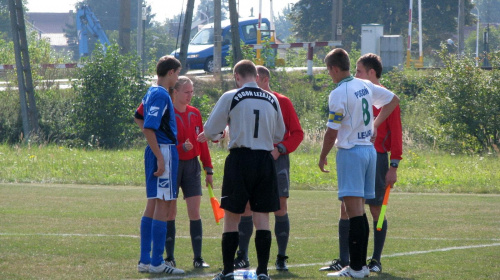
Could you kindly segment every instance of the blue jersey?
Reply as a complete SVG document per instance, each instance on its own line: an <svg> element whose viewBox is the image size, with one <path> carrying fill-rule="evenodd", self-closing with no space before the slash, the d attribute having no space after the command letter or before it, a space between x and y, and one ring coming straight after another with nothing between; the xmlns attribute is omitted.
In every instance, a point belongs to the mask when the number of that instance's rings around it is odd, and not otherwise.
<svg viewBox="0 0 500 280"><path fill-rule="evenodd" d="M167 90L160 86L151 86L142 101L144 108L144 128L153 129L155 132L158 144L177 144L177 131L174 108L170 97Z"/></svg>

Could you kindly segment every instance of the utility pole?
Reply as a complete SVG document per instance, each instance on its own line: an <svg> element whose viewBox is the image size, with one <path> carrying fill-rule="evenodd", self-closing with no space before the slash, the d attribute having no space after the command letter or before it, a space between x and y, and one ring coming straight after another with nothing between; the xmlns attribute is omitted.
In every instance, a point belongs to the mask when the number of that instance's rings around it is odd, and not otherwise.
<svg viewBox="0 0 500 280"><path fill-rule="evenodd" d="M142 28L142 0L138 0L138 4L137 21L137 33L136 44L137 54L141 59L141 65L142 63L142 35L143 37Z"/></svg>
<svg viewBox="0 0 500 280"><path fill-rule="evenodd" d="M233 60L233 66L238 62L243 59L240 43L239 28L238 29L239 23L239 18L238 13L236 7L236 0L229 0L230 21L231 23L232 46Z"/></svg>
<svg viewBox="0 0 500 280"><path fill-rule="evenodd" d="M131 0L120 0L120 25L119 36L120 54L126 54L130 52L130 32L131 26L130 28L131 18Z"/></svg>
<svg viewBox="0 0 500 280"><path fill-rule="evenodd" d="M332 40L335 41L341 41L342 39L342 14L343 0L333 0L332 11Z"/></svg>
<svg viewBox="0 0 500 280"><path fill-rule="evenodd" d="M182 65L181 74L185 74L188 70L186 60L187 62L187 54L190 37L194 5L195 0L188 0L187 5L184 21L183 25L183 29L182 33L180 50L179 55L179 59Z"/></svg>
<svg viewBox="0 0 500 280"><path fill-rule="evenodd" d="M39 130L38 119L38 113L36 107L31 69L29 57L28 46L26 35L26 30L22 4L22 0L8 0L12 32L14 45L16 66L19 92L23 127L24 140L27 141L29 138L31 133Z"/></svg>
<svg viewBox="0 0 500 280"><path fill-rule="evenodd" d="M222 50L221 25L221 0L214 0L214 52L213 56L214 70L214 76L218 81L221 77L221 54Z"/></svg>
<svg viewBox="0 0 500 280"><path fill-rule="evenodd" d="M459 4L458 23L458 55L460 56L463 54L464 50L464 33L465 13L465 5L464 0L459 0Z"/></svg>

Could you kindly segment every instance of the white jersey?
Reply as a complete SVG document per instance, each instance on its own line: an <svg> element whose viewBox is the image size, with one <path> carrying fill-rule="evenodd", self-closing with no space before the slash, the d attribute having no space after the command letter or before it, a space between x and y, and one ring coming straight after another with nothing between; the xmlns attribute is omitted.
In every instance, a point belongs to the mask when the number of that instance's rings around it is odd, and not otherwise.
<svg viewBox="0 0 500 280"><path fill-rule="evenodd" d="M375 85L369 81L356 78L351 76L342 80L334 90L330 93L329 100L329 117L327 126L338 131L337 139L335 144L338 148L349 149L357 145L372 145L370 139L373 134L373 112L372 105L379 108L389 103L395 95L392 92L382 87Z"/></svg>
<svg viewBox="0 0 500 280"><path fill-rule="evenodd" d="M209 140L215 140L228 124L230 141L228 145L228 149L237 148L249 148L253 150L262 150L273 151L275 143L279 143L282 139L285 132L285 127L279 103L275 95L259 88L256 82L251 82L245 84L242 88L229 91L223 94L216 104L204 126L205 135Z"/></svg>

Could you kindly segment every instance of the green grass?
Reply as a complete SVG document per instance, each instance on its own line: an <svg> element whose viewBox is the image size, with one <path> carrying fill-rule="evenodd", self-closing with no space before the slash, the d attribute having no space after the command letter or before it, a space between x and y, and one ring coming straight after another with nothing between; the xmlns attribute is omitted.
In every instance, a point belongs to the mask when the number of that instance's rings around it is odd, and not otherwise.
<svg viewBox="0 0 500 280"><path fill-rule="evenodd" d="M95 184L140 186L144 185L143 160L143 148L110 151L106 150L87 150L53 146L14 146L0 145L0 182L19 182ZM500 161L497 154L475 155L458 155L406 149L398 173L398 181L394 191L417 192L485 193L491 193L500 194ZM319 154L319 146L303 145L296 152L291 155L291 179L293 189L308 190L336 190L335 155L333 150L329 156L329 168L332 172L328 174L321 173L317 165ZM214 166L216 187L221 185L223 166L227 151L213 144L211 151Z"/></svg>
<svg viewBox="0 0 500 280"><path fill-rule="evenodd" d="M136 273L136 266L139 254L139 222L145 203L144 187L126 186L35 184L4 184L0 185L0 279L134 279L155 278L154 275ZM381 275L371 274L375 279L500 279L500 230L498 218L500 214L500 194L454 194L408 193L391 193L388 210L389 230L382 260L384 271ZM338 255L337 227L339 202L334 191L315 191L293 190L289 201L289 214L291 221L291 236L288 249L290 273L279 273L272 268L277 249L274 237L271 251L270 274L273 279L324 279L326 274L317 269ZM186 279L210 279L222 265L220 243L222 225L216 225L213 218L208 197L205 192L202 201L202 212L204 232L203 256L212 268L196 271L192 267L192 253L189 237L189 225L184 202L180 201L177 222L176 256L178 267L186 270ZM256 264L253 240L250 244L250 261L253 268ZM370 239L369 255L373 245Z"/></svg>

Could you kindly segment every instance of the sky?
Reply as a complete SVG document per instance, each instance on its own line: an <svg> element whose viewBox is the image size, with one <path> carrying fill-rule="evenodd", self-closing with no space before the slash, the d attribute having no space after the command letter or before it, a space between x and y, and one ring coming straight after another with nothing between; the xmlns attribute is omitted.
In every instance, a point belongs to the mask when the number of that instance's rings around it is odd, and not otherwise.
<svg viewBox="0 0 500 280"><path fill-rule="evenodd" d="M180 14L181 10L187 5L187 0L145 0L147 5L151 5L153 13L156 14L155 20L159 22L163 22L168 18L173 18L175 15ZM70 10L74 10L74 6L79 0L28 0L27 8L29 9L29 12L57 12L62 13L67 12ZM254 16L258 16L259 5L259 1L255 0L239 0L239 9L241 18L250 16L250 9L254 7ZM290 3L295 3L300 0L273 0L273 10L275 15ZM270 0L262 0L262 17L270 17ZM195 11L200 1L201 0L195 0Z"/></svg>

